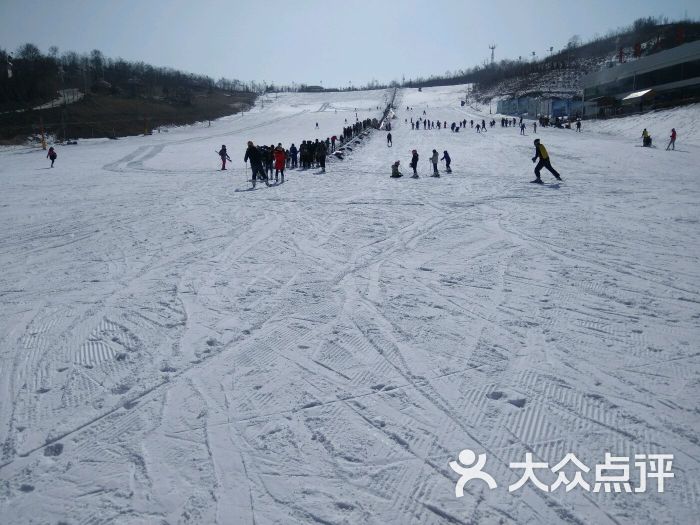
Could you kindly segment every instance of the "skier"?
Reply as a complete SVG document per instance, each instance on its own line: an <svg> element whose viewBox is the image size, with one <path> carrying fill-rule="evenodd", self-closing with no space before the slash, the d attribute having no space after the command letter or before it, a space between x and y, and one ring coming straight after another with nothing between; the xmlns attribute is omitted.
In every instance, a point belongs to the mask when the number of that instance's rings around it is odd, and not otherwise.
<svg viewBox="0 0 700 525"><path fill-rule="evenodd" d="M520 133L521 135L525 135L525 130L526 126L525 123L521 122L520 127Z"/></svg>
<svg viewBox="0 0 700 525"><path fill-rule="evenodd" d="M433 177L439 177L438 166L439 156L438 152L434 149L432 151L431 161L433 165Z"/></svg>
<svg viewBox="0 0 700 525"><path fill-rule="evenodd" d="M273 144L269 146L265 146L264 153L265 172L268 173L268 177L271 181L272 177L274 168L274 152L275 146Z"/></svg>
<svg viewBox="0 0 700 525"><path fill-rule="evenodd" d="M536 155L532 158L532 162L535 162L539 157L539 161L534 170L536 177L536 179L530 182L542 184L540 176L540 172L543 167L547 168L554 176L557 180L561 180L559 173L552 167L547 150L546 149L543 144L541 144L539 139L535 139L534 143L536 151Z"/></svg>
<svg viewBox="0 0 700 525"><path fill-rule="evenodd" d="M482 131L486 132L487 131L486 128L486 124L484 119L482 119L482 125L481 123Z"/></svg>
<svg viewBox="0 0 700 525"><path fill-rule="evenodd" d="M670 146L674 151L675 149L675 142L677 134L675 128L672 128L670 139L669 143L666 149L668 151ZM53 160L52 162L52 167L53 165Z"/></svg>
<svg viewBox="0 0 700 525"><path fill-rule="evenodd" d="M335 135L334 134L331 138L331 151L334 152L335 152L335 144L337 140L337 136Z"/></svg>
<svg viewBox="0 0 700 525"><path fill-rule="evenodd" d="M387 135L387 145L388 147L392 147L392 136L390 132Z"/></svg>
<svg viewBox="0 0 700 525"><path fill-rule="evenodd" d="M284 181L284 172L286 156L283 148L281 143L278 144L274 151L275 182L278 182L278 177L281 172L281 178L282 184Z"/></svg>
<svg viewBox="0 0 700 525"><path fill-rule="evenodd" d="M480 124L477 123L476 128L477 133L480 133L480 128L481 130Z"/></svg>
<svg viewBox="0 0 700 525"><path fill-rule="evenodd" d="M322 141L317 143L316 150L316 155L323 174L327 171L325 169L325 164L327 152L327 148L324 141Z"/></svg>
<svg viewBox="0 0 700 525"><path fill-rule="evenodd" d="M290 155L291 159L291 168L297 168L298 166L298 160L297 156L298 154L298 150L293 142L289 150Z"/></svg>
<svg viewBox="0 0 700 525"><path fill-rule="evenodd" d="M47 156L51 161L51 168L55 167L54 166L54 163L57 157L57 154L54 148L55 147L50 147L48 151Z"/></svg>
<svg viewBox="0 0 700 525"><path fill-rule="evenodd" d="M391 178L399 178L403 176L401 172L399 171L399 167L400 161L396 160L394 164L392 164L392 169Z"/></svg>
<svg viewBox="0 0 700 525"><path fill-rule="evenodd" d="M221 171L222 170L226 170L226 163L227 159L230 163L231 160L227 153L226 146L222 144L221 149L221 150L217 152L221 159L222 163Z"/></svg>
<svg viewBox="0 0 700 525"><path fill-rule="evenodd" d="M452 172L450 165L451 163L451 159L446 149L443 153L443 157L439 160L444 160L446 165L446 170L444 170L448 173Z"/></svg>
<svg viewBox="0 0 700 525"><path fill-rule="evenodd" d="M247 146L248 146L244 157L244 162L250 161L252 172L252 184L254 189L256 184L256 180L258 176L269 186L269 183L262 164L262 158L261 153L258 148L255 147L252 141L248 141Z"/></svg>
<svg viewBox="0 0 700 525"><path fill-rule="evenodd" d="M319 127L318 122L315 123L315 128L318 129Z"/></svg>
<svg viewBox="0 0 700 525"><path fill-rule="evenodd" d="M413 174L412 178L418 178L417 169L418 162L419 160L419 156L416 150L414 150L416 149L412 150L412 157L410 165L413 170Z"/></svg>
<svg viewBox="0 0 700 525"><path fill-rule="evenodd" d="M644 128L642 134L643 142L643 146L646 147L651 147L652 143L652 139L646 128Z"/></svg>

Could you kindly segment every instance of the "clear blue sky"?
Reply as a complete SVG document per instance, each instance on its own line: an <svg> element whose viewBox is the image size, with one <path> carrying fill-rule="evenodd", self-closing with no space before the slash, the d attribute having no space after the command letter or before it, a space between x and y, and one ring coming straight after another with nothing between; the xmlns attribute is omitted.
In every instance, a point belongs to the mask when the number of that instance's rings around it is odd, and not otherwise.
<svg viewBox="0 0 700 525"><path fill-rule="evenodd" d="M689 17L700 20L700 2L680 0L662 2L646 0L478 0L349 0L345 2L310 0L53 0L0 0L0 47L12 51L20 44L31 41L45 52L54 44L62 51L87 52L98 48L108 57L139 61L217 77L287 83L293 82L337 86L358 85L374 79L383 82L445 73L479 64L489 57L489 44L496 43L496 59L513 58L536 51L541 57L549 47L562 48L574 33L586 39L630 23L641 16Z"/></svg>

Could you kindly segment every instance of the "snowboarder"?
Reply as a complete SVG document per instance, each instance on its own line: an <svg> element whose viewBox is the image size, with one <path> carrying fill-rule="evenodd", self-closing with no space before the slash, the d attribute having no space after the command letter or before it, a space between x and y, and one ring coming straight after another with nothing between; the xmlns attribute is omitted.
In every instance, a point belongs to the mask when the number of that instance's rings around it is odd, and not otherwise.
<svg viewBox="0 0 700 525"><path fill-rule="evenodd" d="M54 148L55 147L50 147L48 151L47 156L51 161L51 166L49 167L53 168L54 167L54 163L57 157L57 154Z"/></svg>
<svg viewBox="0 0 700 525"><path fill-rule="evenodd" d="M275 177L276 183L280 174L281 174L281 181L284 182L284 172L286 157L285 151L282 146L279 142L273 153L274 157Z"/></svg>
<svg viewBox="0 0 700 525"><path fill-rule="evenodd" d="M446 149L443 153L443 157L439 160L444 160L446 165L446 169L444 170L448 173L452 172L450 165L451 163L451 159Z"/></svg>
<svg viewBox="0 0 700 525"><path fill-rule="evenodd" d="M670 139L669 143L666 149L668 151L670 146L672 148L671 149L675 150L675 142L677 134L675 128L672 128ZM53 160L52 162L52 167L53 165Z"/></svg>
<svg viewBox="0 0 700 525"><path fill-rule="evenodd" d="M552 167L547 150L546 149L543 144L541 144L539 139L535 139L534 143L536 151L536 155L532 158L532 162L535 162L539 157L539 161L534 170L536 177L536 179L530 182L537 183L542 183L540 176L540 172L543 167L547 168L554 176L557 180L561 180L559 173Z"/></svg>
<svg viewBox="0 0 700 525"><path fill-rule="evenodd" d="M396 160L394 164L392 164L392 169L391 178L399 178L403 176L401 172L399 171L399 167L400 161Z"/></svg>
<svg viewBox="0 0 700 525"><path fill-rule="evenodd" d="M222 163L221 171L222 170L226 170L226 163L227 159L230 163L231 160L227 153L226 146L222 144L221 149L221 150L217 152L221 159Z"/></svg>
<svg viewBox="0 0 700 525"><path fill-rule="evenodd" d="M258 148L255 147L252 141L248 141L247 146L248 146L244 157L244 162L250 161L252 172L252 185L255 187L258 176L269 186L269 183L262 164L262 155Z"/></svg>
<svg viewBox="0 0 700 525"><path fill-rule="evenodd" d="M410 165L413 170L413 174L412 178L418 178L417 169L418 162L419 160L419 156L416 150L414 150L416 149L412 150L412 157Z"/></svg>
<svg viewBox="0 0 700 525"><path fill-rule="evenodd" d="M433 177L439 177L438 166L439 156L438 152L434 149L432 151L431 161L433 166Z"/></svg>
<svg viewBox="0 0 700 525"><path fill-rule="evenodd" d="M392 136L390 132L387 135L387 145L388 147L392 147Z"/></svg>

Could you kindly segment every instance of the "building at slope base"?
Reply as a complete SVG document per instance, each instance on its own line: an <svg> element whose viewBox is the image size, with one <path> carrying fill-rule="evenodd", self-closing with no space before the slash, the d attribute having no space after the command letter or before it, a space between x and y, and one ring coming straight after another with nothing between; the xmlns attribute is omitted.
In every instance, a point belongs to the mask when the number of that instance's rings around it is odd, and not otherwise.
<svg viewBox="0 0 700 525"><path fill-rule="evenodd" d="M700 40L699 40L629 62L610 67L588 74L582 78L584 110L584 114L586 118L620 115L693 102L700 100Z"/></svg>
<svg viewBox="0 0 700 525"><path fill-rule="evenodd" d="M529 95L520 97L499 100L497 103L497 113L505 115L521 116L525 117L536 118L540 116L544 116L552 118L561 118L566 117L573 118L581 115L583 107L581 101L570 98L549 97Z"/></svg>

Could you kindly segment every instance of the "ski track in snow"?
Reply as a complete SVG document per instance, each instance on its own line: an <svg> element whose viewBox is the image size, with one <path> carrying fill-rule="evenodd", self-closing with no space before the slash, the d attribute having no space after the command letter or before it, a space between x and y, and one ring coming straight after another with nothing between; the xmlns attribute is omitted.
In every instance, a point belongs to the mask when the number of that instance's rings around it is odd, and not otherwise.
<svg viewBox="0 0 700 525"><path fill-rule="evenodd" d="M699 511L700 260L698 146L682 144L683 120L676 123L681 152L635 148L625 118L584 127L584 133L542 128L539 135L565 181L558 185L532 186L532 134L496 127L486 133L412 130L403 119L422 116L448 121L490 118L458 106L463 87L398 91L392 148L386 148L385 132L373 132L341 161L330 159L327 172L290 170L285 183L249 191L243 157L246 141L286 144L338 134L345 120L379 116L390 92L282 94L244 114L148 137L89 141L60 149L55 169L46 171L42 152L21 148L0 148L0 264L0 444L0 521L18 523L422 523L692 523ZM592 468L610 451L614 455L673 452L675 478L666 481L666 492L637 495L536 490L531 486L507 493L521 472L507 467L529 453L553 466L570 451ZM467 484L464 498L454 498L455 474L448 465L464 447L488 454L487 469L500 486L491 492L479 483ZM432 148L451 152L454 173L430 179L427 159ZM419 150L421 179L389 179L391 162L400 159L406 176L412 148ZM221 173L214 151L225 142L234 163ZM697 107L681 115L697 121Z"/></svg>

